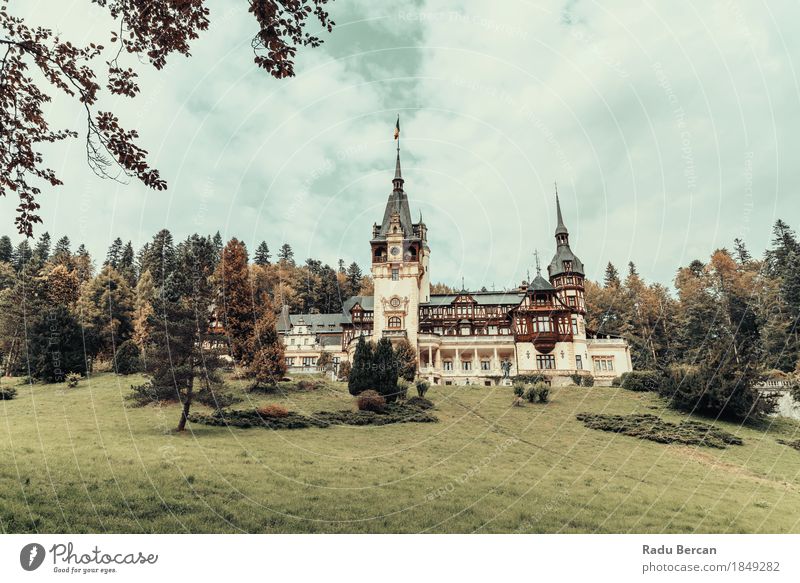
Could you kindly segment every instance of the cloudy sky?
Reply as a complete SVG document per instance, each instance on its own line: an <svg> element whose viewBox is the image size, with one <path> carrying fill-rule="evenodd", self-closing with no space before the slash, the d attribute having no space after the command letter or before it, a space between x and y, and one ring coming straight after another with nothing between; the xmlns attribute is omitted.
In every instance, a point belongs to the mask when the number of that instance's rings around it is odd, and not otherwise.
<svg viewBox="0 0 800 583"><path fill-rule="evenodd" d="M251 249L263 239L274 249L289 241L299 258L316 257L333 264L341 257L368 266L371 223L380 220L391 185L394 162L393 126L398 112L401 117L403 170L415 220L421 210L429 228L433 281L502 288L516 285L532 267L535 248L547 262L554 251L554 184L556 180L573 248L585 263L590 277L599 278L609 259L621 268L632 259L646 278L670 284L677 267L742 237L759 254L769 242L771 225L778 216L800 228L798 141L800 134L800 90L795 69L800 39L793 29L800 20L800 5L787 2L560 2L453 0L401 1L337 0L330 8L337 26L321 48L301 53L296 78L278 82L254 67L249 41L255 29L244 2L211 0L212 26L193 46L193 58L173 57L163 72L139 65L143 91L136 100L110 100L125 126L137 129L153 163L170 185L165 194L151 191L136 183L122 185L96 178L86 166L84 145L79 139L46 151L48 161L66 184L41 196L45 228L56 238L66 234L100 256L117 235L139 246L165 226L179 239L194 231L243 238ZM16 13L59 30L75 43L104 42L112 26L105 13L85 0L11 0ZM50 112L56 125L81 129L81 111L72 102L57 97ZM14 200L0 200L5 232L11 232Z"/></svg>

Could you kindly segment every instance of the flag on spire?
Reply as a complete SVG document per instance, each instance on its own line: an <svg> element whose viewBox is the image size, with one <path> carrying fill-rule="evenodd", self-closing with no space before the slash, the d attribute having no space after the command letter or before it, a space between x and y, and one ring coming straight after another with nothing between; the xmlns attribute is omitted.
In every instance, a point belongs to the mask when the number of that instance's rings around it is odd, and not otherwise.
<svg viewBox="0 0 800 583"><path fill-rule="evenodd" d="M396 125L394 132L394 139L397 140L399 139L400 133L399 119L399 115L398 114Z"/></svg>

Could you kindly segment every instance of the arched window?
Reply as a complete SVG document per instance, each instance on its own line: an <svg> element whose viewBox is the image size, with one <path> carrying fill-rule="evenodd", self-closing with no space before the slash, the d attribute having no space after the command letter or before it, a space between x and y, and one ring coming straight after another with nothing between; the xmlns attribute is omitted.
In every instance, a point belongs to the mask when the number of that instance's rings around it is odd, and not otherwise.
<svg viewBox="0 0 800 583"><path fill-rule="evenodd" d="M396 316L393 316L388 319L388 327L391 328L397 329L401 328L401 318Z"/></svg>

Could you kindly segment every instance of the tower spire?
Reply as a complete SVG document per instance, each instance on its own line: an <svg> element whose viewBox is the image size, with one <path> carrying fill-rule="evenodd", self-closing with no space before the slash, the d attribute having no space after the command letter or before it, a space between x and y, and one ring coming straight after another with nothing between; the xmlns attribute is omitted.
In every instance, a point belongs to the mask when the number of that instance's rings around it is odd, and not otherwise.
<svg viewBox="0 0 800 583"><path fill-rule="evenodd" d="M555 233L557 237L560 234L568 234L568 230L564 224L560 203L557 187L557 182L554 182L555 190L557 213L557 225Z"/></svg>
<svg viewBox="0 0 800 583"><path fill-rule="evenodd" d="M534 253L536 270L537 276L541 276L540 257L539 259L538 249L535 249Z"/></svg>
<svg viewBox="0 0 800 583"><path fill-rule="evenodd" d="M402 185L403 181L401 172L400 155L400 137L399 114L398 115L396 125L394 132L394 138L397 143L396 166L395 176L394 177L393 182L395 190L402 190Z"/></svg>

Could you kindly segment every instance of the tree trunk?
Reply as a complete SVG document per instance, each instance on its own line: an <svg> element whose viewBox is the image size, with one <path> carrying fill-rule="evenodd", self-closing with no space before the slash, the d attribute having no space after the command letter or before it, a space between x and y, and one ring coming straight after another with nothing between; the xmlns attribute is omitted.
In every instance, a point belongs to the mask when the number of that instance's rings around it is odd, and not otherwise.
<svg viewBox="0 0 800 583"><path fill-rule="evenodd" d="M184 431L187 422L190 409L193 397L193 379L191 379L187 391L186 398L184 402L179 423L177 429L178 433Z"/></svg>

